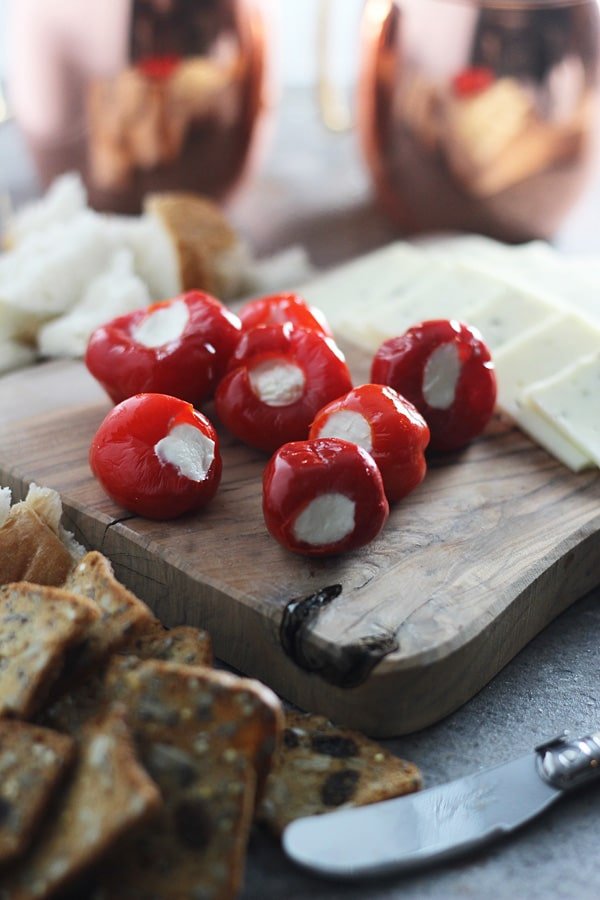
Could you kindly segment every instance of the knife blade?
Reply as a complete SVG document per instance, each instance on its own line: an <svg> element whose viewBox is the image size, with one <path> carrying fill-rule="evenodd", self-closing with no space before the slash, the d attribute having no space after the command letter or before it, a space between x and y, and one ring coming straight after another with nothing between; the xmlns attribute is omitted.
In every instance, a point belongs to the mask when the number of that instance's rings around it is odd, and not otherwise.
<svg viewBox="0 0 600 900"><path fill-rule="evenodd" d="M569 739L566 733L540 745L527 755L442 785L413 794L373 804L300 819L287 826L282 839L285 852L296 863L322 875L344 879L351 879L408 870L459 856L517 829L547 809L569 790L600 777L600 732L578 739Z"/></svg>

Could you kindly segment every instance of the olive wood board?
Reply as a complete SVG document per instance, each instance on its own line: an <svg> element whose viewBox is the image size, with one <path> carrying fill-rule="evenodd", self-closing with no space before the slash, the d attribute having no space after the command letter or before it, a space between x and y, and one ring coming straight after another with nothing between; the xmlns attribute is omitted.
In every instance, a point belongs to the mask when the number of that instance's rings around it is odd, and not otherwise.
<svg viewBox="0 0 600 900"><path fill-rule="evenodd" d="M600 478L597 469L574 475L497 414L483 435L462 453L432 459L422 486L393 508L386 529L372 544L354 553L318 561L288 553L267 534L261 514L261 474L267 458L222 434L223 482L211 505L196 515L165 523L134 517L112 503L92 477L87 463L88 444L111 404L80 362L58 360L15 372L0 379L0 479L21 499L31 480L61 491L66 524L86 547L103 551L113 562L118 577L147 602L168 625L188 623L209 629L219 658L244 673L259 678L293 703L378 737L417 731L450 713L480 690L526 643L563 610L600 583ZM366 359L355 349L346 347L356 383L366 379Z"/></svg>

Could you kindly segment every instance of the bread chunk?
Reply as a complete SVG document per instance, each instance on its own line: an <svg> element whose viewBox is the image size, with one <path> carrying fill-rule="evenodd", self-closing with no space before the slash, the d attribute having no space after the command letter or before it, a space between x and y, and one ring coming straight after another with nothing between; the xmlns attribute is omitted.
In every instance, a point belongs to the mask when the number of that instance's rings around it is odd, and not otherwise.
<svg viewBox="0 0 600 900"><path fill-rule="evenodd" d="M21 581L28 581L43 585L57 586L63 583L72 566L73 562L68 550L55 533L42 520L35 511L24 504L16 504L12 508L0 532L0 584Z"/></svg>
<svg viewBox="0 0 600 900"><path fill-rule="evenodd" d="M73 761L75 746L72 738L47 729L16 720L0 720L0 864L5 864L24 853L41 821L47 807L66 771Z"/></svg>
<svg viewBox="0 0 600 900"><path fill-rule="evenodd" d="M88 628L98 617L98 612L90 600L57 588L19 582L0 587L0 717L7 716L29 718L36 710L61 672L67 650L80 641Z"/></svg>
<svg viewBox="0 0 600 900"><path fill-rule="evenodd" d="M421 788L421 776L416 766L401 759L359 733L336 727L324 717L287 711L283 738L273 769L267 780L266 792L257 813L258 820L264 823L274 834L279 835L289 823L298 818L327 812L345 806L360 806L413 792Z"/></svg>

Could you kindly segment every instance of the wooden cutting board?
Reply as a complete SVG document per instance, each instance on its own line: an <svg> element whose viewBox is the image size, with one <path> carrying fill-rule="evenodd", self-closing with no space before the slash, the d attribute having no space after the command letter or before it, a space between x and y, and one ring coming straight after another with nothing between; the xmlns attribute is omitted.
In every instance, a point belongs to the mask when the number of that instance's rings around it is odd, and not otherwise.
<svg viewBox="0 0 600 900"><path fill-rule="evenodd" d="M0 378L0 479L21 499L31 480L61 491L67 525L87 547L102 550L112 561L118 576L153 607L166 624L191 623L209 629L219 658L243 672L261 679L295 704L382 737L411 732L435 722L468 700L556 615L600 583L600 477L596 471L574 475L498 416L483 436L462 454L432 461L424 484L393 510L384 533L368 547L342 558L316 561L288 554L266 534L261 513L261 473L267 458L223 436L224 477L216 499L202 514L169 523L151 522L127 514L105 496L90 474L86 460L90 439L111 406L80 362L53 362ZM357 383L365 379L365 363L356 352L348 355Z"/></svg>

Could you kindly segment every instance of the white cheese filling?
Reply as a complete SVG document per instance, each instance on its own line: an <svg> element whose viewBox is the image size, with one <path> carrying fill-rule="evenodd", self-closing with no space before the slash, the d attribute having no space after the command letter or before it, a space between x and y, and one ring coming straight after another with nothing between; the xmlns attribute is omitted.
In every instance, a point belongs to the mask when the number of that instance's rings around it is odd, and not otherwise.
<svg viewBox="0 0 600 900"><path fill-rule="evenodd" d="M154 452L162 464L170 464L174 466L180 475L196 482L204 481L213 462L215 455L215 442L192 425L185 424L176 426L154 446Z"/></svg>
<svg viewBox="0 0 600 900"><path fill-rule="evenodd" d="M461 372L461 364L456 345L452 343L445 343L434 350L428 359L424 369L422 387L424 399L430 407L437 409L448 409L454 402L457 383Z"/></svg>
<svg viewBox="0 0 600 900"><path fill-rule="evenodd" d="M131 336L137 342L148 348L156 348L179 340L187 327L190 318L188 306L183 300L179 300L167 306L160 308L146 316L139 324L131 329Z"/></svg>
<svg viewBox="0 0 600 900"><path fill-rule="evenodd" d="M319 432L318 438L329 437L336 437L358 445L368 452L372 452L372 435L370 423L362 414L355 411L341 410L330 415Z"/></svg>
<svg viewBox="0 0 600 900"><path fill-rule="evenodd" d="M343 494L336 492L332 492L321 495L310 502L295 520L293 527L293 535L296 540L315 546L334 544L340 541L352 532L355 527L355 502Z"/></svg>
<svg viewBox="0 0 600 900"><path fill-rule="evenodd" d="M250 384L253 391L262 402L271 407L282 407L290 405L298 401L301 397L305 388L305 375L300 367L282 360L271 360L259 364L249 370L249 376Z"/></svg>

